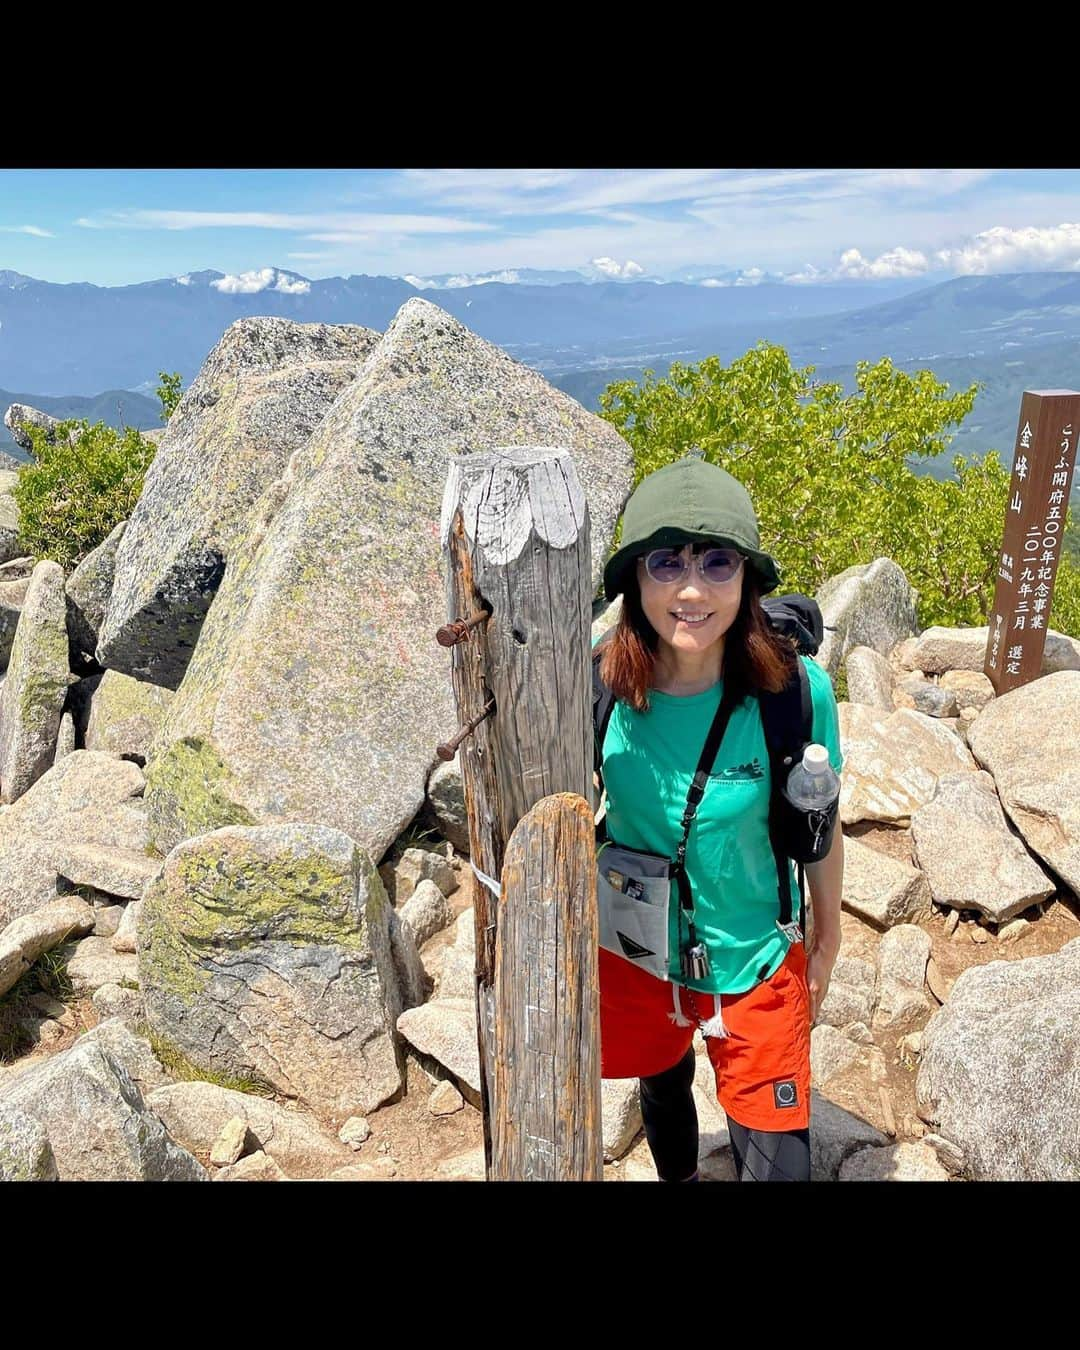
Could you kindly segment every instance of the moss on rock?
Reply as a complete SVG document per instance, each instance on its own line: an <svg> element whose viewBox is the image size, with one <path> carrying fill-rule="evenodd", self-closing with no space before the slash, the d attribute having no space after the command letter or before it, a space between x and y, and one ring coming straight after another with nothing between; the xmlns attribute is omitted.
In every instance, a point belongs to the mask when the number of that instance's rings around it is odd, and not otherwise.
<svg viewBox="0 0 1080 1350"><path fill-rule="evenodd" d="M166 752L147 767L145 796L149 817L151 844L165 853L184 839L230 825L255 825L258 821L249 810L234 799L231 776L220 757L202 738L186 737L174 743Z"/></svg>

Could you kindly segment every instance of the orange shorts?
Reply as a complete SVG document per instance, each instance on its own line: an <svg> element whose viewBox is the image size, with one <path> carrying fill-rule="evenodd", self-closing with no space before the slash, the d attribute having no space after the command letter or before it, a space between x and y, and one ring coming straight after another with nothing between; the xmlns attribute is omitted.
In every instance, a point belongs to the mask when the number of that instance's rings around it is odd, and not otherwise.
<svg viewBox="0 0 1080 1350"><path fill-rule="evenodd" d="M805 947L796 942L772 976L742 994L718 996L726 1036L708 1035L704 1041L715 1074L717 1098L724 1111L745 1128L778 1131L808 1128L810 1099L810 1029ZM713 1019L717 1010L715 995L693 993L697 1017L687 989L657 979L603 948L599 951L599 966L602 1078L647 1077L675 1066L691 1045L700 1020Z"/></svg>

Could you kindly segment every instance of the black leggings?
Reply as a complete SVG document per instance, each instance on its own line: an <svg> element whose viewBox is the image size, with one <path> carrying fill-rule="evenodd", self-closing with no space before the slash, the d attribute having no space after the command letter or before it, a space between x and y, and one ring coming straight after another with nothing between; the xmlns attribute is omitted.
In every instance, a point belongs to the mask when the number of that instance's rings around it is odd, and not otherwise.
<svg viewBox="0 0 1080 1350"><path fill-rule="evenodd" d="M673 1182L697 1179L699 1136L697 1115L691 1091L695 1070L695 1053L692 1045L684 1057L673 1067L659 1074L640 1079L641 1108L646 1136L660 1180ZM749 1129L728 1117L728 1125L737 1176L740 1181L808 1181L810 1177L809 1128L780 1132Z"/></svg>

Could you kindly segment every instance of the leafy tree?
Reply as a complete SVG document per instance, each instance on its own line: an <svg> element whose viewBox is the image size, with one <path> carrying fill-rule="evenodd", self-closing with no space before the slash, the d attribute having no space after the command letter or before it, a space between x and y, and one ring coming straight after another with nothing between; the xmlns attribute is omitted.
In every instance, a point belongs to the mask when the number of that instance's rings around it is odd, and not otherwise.
<svg viewBox="0 0 1080 1350"><path fill-rule="evenodd" d="M161 421L167 424L181 397L181 376L179 372L168 373L159 371L159 383L156 393L162 407Z"/></svg>
<svg viewBox="0 0 1080 1350"><path fill-rule="evenodd" d="M92 425L86 420L70 419L50 430L27 426L33 445L31 462L22 469L12 493L20 514L19 534L35 557L56 560L66 569L72 569L123 520L129 517L140 495L146 471L155 455L155 446L132 427L119 431L101 422Z"/></svg>
<svg viewBox="0 0 1080 1350"><path fill-rule="evenodd" d="M762 342L726 367L714 356L696 365L673 364L666 379L645 370L642 380L613 382L600 397L601 415L618 429L634 450L635 482L698 445L708 461L724 466L747 487L759 517L763 547L779 558L786 588L813 594L825 579L851 566L887 555L900 565L919 594L920 624L975 625L984 623L993 598L1010 473L993 450L969 460L954 458L955 479L942 482L914 472L911 465L941 454L973 404L979 385L954 394L927 369L912 374L895 368L889 358L856 364L856 392L845 396L841 384L813 381L814 366L794 369L783 347ZM1080 634L1080 571L1063 558L1053 601L1053 627Z"/></svg>

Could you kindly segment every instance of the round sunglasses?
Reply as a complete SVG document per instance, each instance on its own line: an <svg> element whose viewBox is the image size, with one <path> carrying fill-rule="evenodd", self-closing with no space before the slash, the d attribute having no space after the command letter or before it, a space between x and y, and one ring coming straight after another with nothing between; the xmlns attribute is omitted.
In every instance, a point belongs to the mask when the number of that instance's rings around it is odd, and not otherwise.
<svg viewBox="0 0 1080 1350"><path fill-rule="evenodd" d="M718 585L729 582L737 575L745 560L743 555L731 548L709 547L693 555L693 561L701 578L709 584ZM687 557L685 548L662 548L650 551L642 559L646 572L651 579L662 584L682 582L688 574L692 561Z"/></svg>

